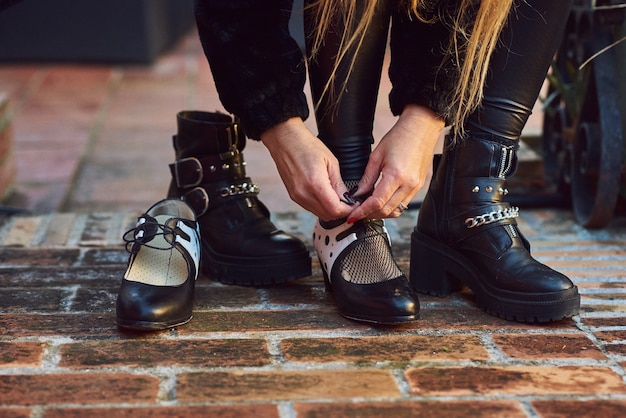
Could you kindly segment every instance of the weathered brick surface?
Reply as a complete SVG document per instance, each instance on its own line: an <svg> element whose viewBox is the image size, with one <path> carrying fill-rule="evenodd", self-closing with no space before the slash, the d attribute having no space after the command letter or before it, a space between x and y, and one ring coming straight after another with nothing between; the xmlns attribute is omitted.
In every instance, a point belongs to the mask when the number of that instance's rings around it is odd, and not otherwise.
<svg viewBox="0 0 626 418"><path fill-rule="evenodd" d="M520 334L509 334L501 335L492 335L494 341L505 354L513 358L542 360L552 358L575 358L606 359L605 355L586 336L577 334L526 335Z"/></svg>
<svg viewBox="0 0 626 418"><path fill-rule="evenodd" d="M12 368L15 367L36 367L40 365L44 350L46 347L46 343L32 342L0 342L0 358L1 360L0 367Z"/></svg>
<svg viewBox="0 0 626 418"><path fill-rule="evenodd" d="M175 417L196 418L218 417L223 418L257 417L262 418L280 418L277 406L273 405L232 405L226 406L204 405L202 406L172 406L150 407L140 407L130 408L126 407L116 408L58 408L45 410L44 418L82 418L86 417L119 418L133 417L140 418L171 418Z"/></svg>
<svg viewBox="0 0 626 418"><path fill-rule="evenodd" d="M520 418L528 416L516 401L434 401L399 401L395 402L329 403L296 404L295 409L299 417L312 418L339 418L350 417L373 418L385 417L404 418L422 417L427 418L437 418L441 417L452 418L463 418L475 416L488 417L501 417Z"/></svg>
<svg viewBox="0 0 626 418"><path fill-rule="evenodd" d="M0 415L30 416L34 407L39 416L212 416L340 417L347 416L566 416L575 410L587 416L599 411L609 416L620 416L626 399L626 323L624 274L613 266L584 260L626 259L617 241L576 241L570 231L564 240L538 241L534 255L546 263L573 259L567 266L583 293L581 314L573 319L539 325L507 322L478 310L468 289L444 298L421 296L421 319L413 324L396 327L377 327L346 320L337 313L332 295L325 291L318 263L313 261L313 276L272 288L230 287L199 278L193 321L177 329L143 334L119 330L115 324L115 299L128 257L116 233L127 227L133 216L114 217L111 213L63 217L67 231L51 227L52 215L26 216L27 223L13 219L0 230L0 241L14 235L18 225L35 225L21 244L2 247L0 270L0 393ZM409 271L409 244L399 241L396 254L402 270Z"/></svg>
<svg viewBox="0 0 626 418"><path fill-rule="evenodd" d="M214 367L256 367L269 364L270 356L264 340L244 340L226 339L202 341L194 340L181 340L173 341L155 340L148 344L142 339L137 340L109 341L93 341L71 344L66 344L62 347L60 367L78 368L117 367L123 366L136 367L179 366Z"/></svg>
<svg viewBox="0 0 626 418"><path fill-rule="evenodd" d="M409 369L406 373L413 394L424 396L467 396L475 394L492 395L591 395L626 394L626 388L622 377L607 368L585 366L581 367L575 366L492 366L490 367L440 367L436 368L424 367Z"/></svg>
<svg viewBox="0 0 626 418"><path fill-rule="evenodd" d="M363 337L314 339L310 338L286 339L282 341L281 348L287 360L297 362L313 362L317 363L332 362L344 362L361 363L376 362L382 359L389 362L436 361L467 360L473 361L489 359L488 353L481 344L479 338L475 336L458 335L446 336L388 336L384 335L376 337Z"/></svg>
<svg viewBox="0 0 626 418"><path fill-rule="evenodd" d="M586 401L564 400L562 401L536 401L532 402L533 408L539 413L541 417L548 418L566 418L576 416L584 416L607 417L616 418L626 416L626 401L622 400L594 400Z"/></svg>
<svg viewBox="0 0 626 418"><path fill-rule="evenodd" d="M72 372L60 374L38 374L4 375L0 376L0 393L2 393L2 402L6 405L29 405L94 404L103 402L115 404L155 402L158 392L158 379L152 376L132 374L123 372L78 374Z"/></svg>
<svg viewBox="0 0 626 418"><path fill-rule="evenodd" d="M202 401L273 401L319 399L333 399L344 400L354 398L399 398L401 394L391 373L385 370L369 369L357 370L309 370L260 372L250 371L185 373L178 377L177 397L183 402Z"/></svg>

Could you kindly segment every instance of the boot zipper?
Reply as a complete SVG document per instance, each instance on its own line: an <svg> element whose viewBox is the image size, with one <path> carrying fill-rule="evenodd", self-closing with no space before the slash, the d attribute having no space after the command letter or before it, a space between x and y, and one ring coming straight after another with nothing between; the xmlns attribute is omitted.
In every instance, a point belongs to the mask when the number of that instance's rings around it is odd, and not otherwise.
<svg viewBox="0 0 626 418"><path fill-rule="evenodd" d="M504 179L510 170L513 158L513 150L502 146L502 153L499 170L498 177Z"/></svg>
<svg viewBox="0 0 626 418"><path fill-rule="evenodd" d="M518 236L518 234L514 225L508 224L509 225L505 225L504 227L511 239L519 237Z"/></svg>

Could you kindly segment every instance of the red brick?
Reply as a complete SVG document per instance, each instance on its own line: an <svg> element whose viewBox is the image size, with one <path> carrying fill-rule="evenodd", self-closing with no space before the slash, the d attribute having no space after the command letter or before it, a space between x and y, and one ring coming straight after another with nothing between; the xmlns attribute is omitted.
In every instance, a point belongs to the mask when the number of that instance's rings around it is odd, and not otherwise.
<svg viewBox="0 0 626 418"><path fill-rule="evenodd" d="M620 316L616 317L612 317L583 317L582 321L584 325L594 327L606 327L623 326L626 322L626 317Z"/></svg>
<svg viewBox="0 0 626 418"><path fill-rule="evenodd" d="M2 402L9 405L62 404L72 403L89 404L100 403L104 400L111 403L132 403L155 402L158 390L158 379L153 377L136 375L127 373L83 373L79 374L11 375L0 376L0 393L2 393Z"/></svg>
<svg viewBox="0 0 626 418"><path fill-rule="evenodd" d="M491 335L494 341L506 355L514 358L533 359L540 360L554 358L580 358L603 359L607 357L584 335L568 334L547 335L535 334L528 335L512 334Z"/></svg>
<svg viewBox="0 0 626 418"><path fill-rule="evenodd" d="M0 305L5 312L30 312L28 311L50 312L59 311L59 305L65 294L64 290L60 289L38 288L33 288L25 289L21 288L13 289L4 289L0 295Z"/></svg>
<svg viewBox="0 0 626 418"><path fill-rule="evenodd" d="M623 344L611 344L606 346L607 351L612 354L622 356L626 355L626 344L621 343Z"/></svg>
<svg viewBox="0 0 626 418"><path fill-rule="evenodd" d="M343 403L317 403L295 404L295 409L298 417L307 418L343 418L347 417L374 418L390 417L397 418L411 418L415 417L426 418L464 418L472 416L489 417L504 417L513 418L518 417L523 418L527 416L518 403L514 401L482 401L474 400L470 402L464 401L444 401L440 402L424 401L375 402Z"/></svg>
<svg viewBox="0 0 626 418"><path fill-rule="evenodd" d="M43 354L46 347L46 343L30 342L0 342L0 368L5 367L36 367L40 365Z"/></svg>
<svg viewBox="0 0 626 418"><path fill-rule="evenodd" d="M414 368L407 371L406 375L414 394L422 396L464 396L480 394L485 395L541 395L545 396L561 394L574 395L593 395L622 394L626 393L626 386L620 377L608 368L595 367L553 366L512 366L510 367L451 367L429 368Z"/></svg>
<svg viewBox="0 0 626 418"><path fill-rule="evenodd" d="M558 259L549 261L549 266L559 271L572 270L579 269L583 270L588 269L604 269L607 265L607 261L600 259L590 258L573 260L564 258L561 252ZM626 268L626 260L610 260L611 268L620 269Z"/></svg>
<svg viewBox="0 0 626 418"><path fill-rule="evenodd" d="M178 340L174 341L150 340L94 341L66 344L62 346L60 366L74 368L111 367L125 366L138 367L170 366L227 367L251 367L269 364L270 356L264 340L242 340L226 339L224 340Z"/></svg>
<svg viewBox="0 0 626 418"><path fill-rule="evenodd" d="M3 267L0 271L0 286L6 288L15 287L19 282L19 287L24 288L44 288L51 287L51 283L56 287L81 285L81 287L90 287L96 289L100 289L104 287L118 286L124 271L124 267L116 266L115 267L103 265L99 267L68 267L64 266L56 267L52 266L46 267L39 266L21 267Z"/></svg>
<svg viewBox="0 0 626 418"><path fill-rule="evenodd" d="M3 408L1 409L0 410L0 416L3 418L30 418L32 415L32 410L28 409L10 408Z"/></svg>
<svg viewBox="0 0 626 418"><path fill-rule="evenodd" d="M369 370L320 370L249 372L244 371L183 373L178 377L177 397L180 402L220 401L225 402L240 402L318 399L383 398L398 398L400 394L394 379L389 371L371 369Z"/></svg>
<svg viewBox="0 0 626 418"><path fill-rule="evenodd" d="M626 330L622 330L618 331L607 331L595 332L594 335L605 342L612 343L618 341L622 341L626 340Z"/></svg>
<svg viewBox="0 0 626 418"><path fill-rule="evenodd" d="M394 362L464 360L487 360L489 356L477 337L473 336L391 336L384 335L376 337L307 339L287 339L281 342L281 347L287 360L298 362Z"/></svg>
<svg viewBox="0 0 626 418"><path fill-rule="evenodd" d="M587 304L586 301L587 299L584 295L581 299L581 308L580 310L581 314L586 313L620 313L626 312L626 300L620 304Z"/></svg>
<svg viewBox="0 0 626 418"><path fill-rule="evenodd" d="M221 308L240 308L243 306L257 305L261 303L261 297L258 289L252 287L232 286L226 286L201 278L196 282L194 308L196 312L203 310L213 310Z"/></svg>
<svg viewBox="0 0 626 418"><path fill-rule="evenodd" d="M0 314L0 334L4 336L20 337L27 336L60 336L67 337L88 336L92 337L99 336L114 336L121 335L115 324L115 318L113 313L101 314L81 313L71 314L56 314L52 315L34 314Z"/></svg>
<svg viewBox="0 0 626 418"><path fill-rule="evenodd" d="M605 290L607 289L622 290L626 288L626 282L604 282L598 281L596 282L577 282L576 285L581 289L600 289ZM594 273L605 273L600 277L614 276L606 274L604 270L599 270ZM626 276L626 273L623 274Z"/></svg>
<svg viewBox="0 0 626 418"><path fill-rule="evenodd" d="M0 264L5 265L22 265L31 267L34 266L67 266L72 265L76 261L80 254L79 250L75 248L59 249L35 249L3 248L0 254Z"/></svg>
<svg viewBox="0 0 626 418"><path fill-rule="evenodd" d="M626 401L622 400L605 400L600 400L578 401L574 400L550 401L536 401L532 402L533 408L539 413L542 418L558 418L581 417L590 417L617 418L626 416Z"/></svg>
<svg viewBox="0 0 626 418"><path fill-rule="evenodd" d="M224 418L259 417L260 418L279 418L277 407L274 405L242 405L220 406L202 405L204 406L188 406L139 407L133 408L122 407L118 408L86 408L74 409L68 408L50 409L45 412L44 418L83 418L87 416L91 418L124 418L128 417L139 418L170 418L174 417L195 418L217 417Z"/></svg>

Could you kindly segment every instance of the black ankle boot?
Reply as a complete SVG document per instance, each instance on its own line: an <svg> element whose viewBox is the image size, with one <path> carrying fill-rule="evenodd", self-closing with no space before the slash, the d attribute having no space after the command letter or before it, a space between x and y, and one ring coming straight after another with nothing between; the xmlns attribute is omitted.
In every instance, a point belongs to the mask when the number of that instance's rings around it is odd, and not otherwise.
<svg viewBox="0 0 626 418"><path fill-rule="evenodd" d="M474 135L450 148L448 143L435 171L429 190L420 209L417 225L412 235L410 281L416 291L444 297L466 285L474 292L477 304L487 312L505 319L523 322L548 322L570 317L578 313L580 304L578 289L567 277L536 261L530 254L530 245L518 229L516 219L519 210L503 201L506 177L513 174L517 165L517 142L486 135Z"/></svg>
<svg viewBox="0 0 626 418"><path fill-rule="evenodd" d="M311 275L311 260L308 250L300 240L277 229L271 221L269 211L257 198L258 188L246 175L242 151L245 145L245 136L227 114L187 111L177 114L178 134L172 137L177 160L170 165L172 180L168 196L182 198L193 208L197 215L201 233L202 253L202 271L210 278L227 284L248 285L271 285Z"/></svg>

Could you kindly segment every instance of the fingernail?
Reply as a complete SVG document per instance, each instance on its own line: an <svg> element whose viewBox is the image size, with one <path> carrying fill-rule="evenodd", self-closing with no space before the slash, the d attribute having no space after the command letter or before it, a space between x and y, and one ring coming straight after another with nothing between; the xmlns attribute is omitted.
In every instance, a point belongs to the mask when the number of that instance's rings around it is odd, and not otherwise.
<svg viewBox="0 0 626 418"><path fill-rule="evenodd" d="M352 224L358 221L358 219L356 218L349 218L347 221L348 224Z"/></svg>

